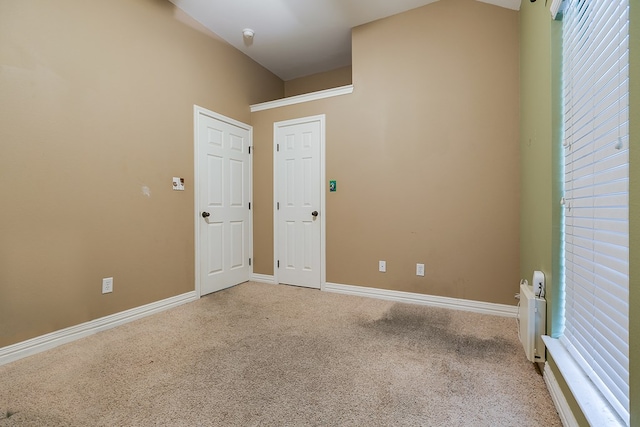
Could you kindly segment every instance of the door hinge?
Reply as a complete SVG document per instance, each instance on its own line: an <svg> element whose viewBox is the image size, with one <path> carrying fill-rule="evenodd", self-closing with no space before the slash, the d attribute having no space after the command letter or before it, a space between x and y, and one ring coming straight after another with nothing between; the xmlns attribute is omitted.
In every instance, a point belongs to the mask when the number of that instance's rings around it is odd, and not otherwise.
<svg viewBox="0 0 640 427"><path fill-rule="evenodd" d="M280 262L278 259L277 264L277 268L280 268Z"/></svg>
<svg viewBox="0 0 640 427"><path fill-rule="evenodd" d="M279 153L279 144L277 144L277 150Z"/></svg>
<svg viewBox="0 0 640 427"><path fill-rule="evenodd" d="M251 210L251 202L249 202L248 205L249 210Z"/></svg>
<svg viewBox="0 0 640 427"><path fill-rule="evenodd" d="M249 258L249 266L253 265L252 264L252 260L253 259Z"/></svg>
<svg viewBox="0 0 640 427"><path fill-rule="evenodd" d="M249 146L248 149L249 154L251 154L251 148L253 147Z"/></svg>
<svg viewBox="0 0 640 427"><path fill-rule="evenodd" d="M277 210L279 210L280 206L279 207L279 202L277 202Z"/></svg>

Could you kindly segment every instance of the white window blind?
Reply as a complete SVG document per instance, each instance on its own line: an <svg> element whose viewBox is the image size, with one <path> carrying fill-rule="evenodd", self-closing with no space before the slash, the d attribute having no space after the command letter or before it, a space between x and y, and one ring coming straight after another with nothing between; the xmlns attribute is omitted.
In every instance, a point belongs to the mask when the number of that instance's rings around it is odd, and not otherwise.
<svg viewBox="0 0 640 427"><path fill-rule="evenodd" d="M629 352L628 317L629 271L628 228L629 148L628 116L629 112L629 51L628 46L629 0L567 0L564 9L563 30L564 152L564 246L565 330L561 341L625 422L629 424Z"/></svg>

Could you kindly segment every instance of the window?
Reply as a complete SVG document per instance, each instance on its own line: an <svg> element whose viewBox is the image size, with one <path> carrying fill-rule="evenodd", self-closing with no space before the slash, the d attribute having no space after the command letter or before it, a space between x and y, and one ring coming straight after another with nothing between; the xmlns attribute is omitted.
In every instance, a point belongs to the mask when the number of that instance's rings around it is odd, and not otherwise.
<svg viewBox="0 0 640 427"><path fill-rule="evenodd" d="M622 419L629 425L629 355L628 317L629 271L628 228L629 151L629 51L628 46L629 0L567 0L564 8L563 27L564 162L564 253L565 327L561 342Z"/></svg>

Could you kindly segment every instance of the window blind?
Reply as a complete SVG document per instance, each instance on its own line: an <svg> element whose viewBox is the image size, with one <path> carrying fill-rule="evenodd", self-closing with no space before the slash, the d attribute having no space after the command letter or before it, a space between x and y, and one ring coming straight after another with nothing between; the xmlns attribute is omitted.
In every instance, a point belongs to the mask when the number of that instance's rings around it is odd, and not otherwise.
<svg viewBox="0 0 640 427"><path fill-rule="evenodd" d="M628 329L629 295L628 204L629 182L629 51L628 46L629 0L566 0L563 23L564 164L564 252L565 328L561 341L621 417L629 425L629 338Z"/></svg>

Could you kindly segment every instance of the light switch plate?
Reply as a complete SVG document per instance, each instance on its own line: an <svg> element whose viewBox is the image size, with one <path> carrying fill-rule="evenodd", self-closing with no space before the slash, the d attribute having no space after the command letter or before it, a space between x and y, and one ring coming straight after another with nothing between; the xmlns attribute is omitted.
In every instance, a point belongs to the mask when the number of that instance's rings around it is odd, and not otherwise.
<svg viewBox="0 0 640 427"><path fill-rule="evenodd" d="M173 177L173 190L182 191L184 191L184 178L177 177Z"/></svg>
<svg viewBox="0 0 640 427"><path fill-rule="evenodd" d="M386 272L386 261L381 261L383 260L379 261L379 272Z"/></svg>

